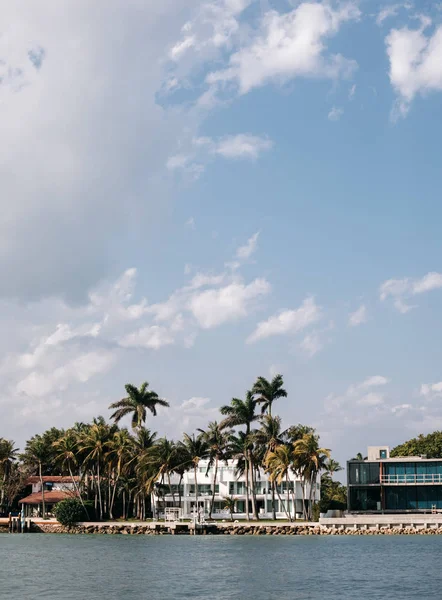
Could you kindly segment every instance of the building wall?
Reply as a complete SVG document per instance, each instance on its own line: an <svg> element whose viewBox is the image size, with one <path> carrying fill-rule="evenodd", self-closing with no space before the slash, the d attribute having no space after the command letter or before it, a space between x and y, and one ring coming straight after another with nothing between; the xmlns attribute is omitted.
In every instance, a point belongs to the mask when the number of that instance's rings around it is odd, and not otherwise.
<svg viewBox="0 0 442 600"><path fill-rule="evenodd" d="M224 498L232 496L236 499L236 513L242 514L246 512L246 496L245 475L236 477L234 461L229 461L228 465L221 464L218 469L214 509L214 514L227 515L224 509ZM279 487L282 503L276 493L275 502L279 516L285 516L283 503L291 515L302 513L302 501L303 495L302 480L292 472L289 477L289 491L285 481ZM211 504L214 469L210 469L206 477L207 461L201 461L197 473L198 497L198 507L207 513ZM271 500L271 486L267 475L260 469L256 483L256 493L258 510L262 516L271 516L272 511ZM184 517L189 517L193 514L195 501L195 482L193 469L184 475L181 492L182 496L181 505ZM179 495L178 493L179 475L172 475L171 482L175 498L166 489L164 498L153 494L153 507L156 514L162 511L165 502L167 507L178 506ZM318 482L315 490L311 490L316 502L320 499L320 487ZM304 492L307 501L310 494L310 487L307 483ZM251 508L251 493L249 503Z"/></svg>

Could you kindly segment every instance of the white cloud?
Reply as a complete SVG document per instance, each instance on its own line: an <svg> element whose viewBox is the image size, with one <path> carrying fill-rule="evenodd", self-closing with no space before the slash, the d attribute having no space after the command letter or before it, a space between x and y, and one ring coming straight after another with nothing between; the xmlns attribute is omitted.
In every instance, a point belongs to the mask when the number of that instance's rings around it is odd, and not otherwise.
<svg viewBox="0 0 442 600"><path fill-rule="evenodd" d="M368 378L358 385L358 389L365 389L373 387L383 386L389 383L389 379L383 376L375 375L377 376L372 376Z"/></svg>
<svg viewBox="0 0 442 600"><path fill-rule="evenodd" d="M240 135L226 136L218 141L214 148L213 153L217 154L229 159L242 158L257 159L261 153L272 148L273 142L268 139L248 134L238 134Z"/></svg>
<svg viewBox="0 0 442 600"><path fill-rule="evenodd" d="M289 13L279 13L274 10L264 13L257 30L251 31L239 49L231 54L227 68L209 74L207 80L209 84L219 84L231 81L236 83L241 94L272 81L282 83L294 77L319 77L332 79L349 76L357 66L355 61L347 59L339 54L328 54L326 50L326 40L334 36L345 22L359 19L360 12L355 3L351 2L344 3L333 9L329 3L303 2Z"/></svg>
<svg viewBox="0 0 442 600"><path fill-rule="evenodd" d="M98 5L82 0L75 2L42 0L36 5L25 2L6 3L2 8L2 34L0 38L0 124L3 142L0 151L0 174L3 198L0 214L0 276L7 279L8 285L2 287L2 295L27 300L60 294L76 302L85 300L88 290L110 272L130 239L144 232L157 205L169 201L167 187L159 184L167 159L182 131L197 128L200 123L188 120L186 110L170 110L159 104L156 95L166 76L164 57L181 29L183 13L197 5L196 0L182 0L179 12L172 0L133 2L110 1L104 14ZM140 76L148 69L149 77ZM115 52L116 34L119 41Z"/></svg>
<svg viewBox="0 0 442 600"><path fill-rule="evenodd" d="M406 115L414 98L419 94L423 95L432 91L442 91L442 62L439 58L442 54L442 25L437 26L432 34L425 35L426 28L431 24L431 20L427 18L422 18L420 27L416 29L405 27L401 29L392 29L386 38L387 53L390 61L390 81L397 95L397 102L393 114L393 118Z"/></svg>
<svg viewBox="0 0 442 600"><path fill-rule="evenodd" d="M239 247L236 253L236 257L240 260L246 260L250 258L257 248L258 239L260 232L258 231L250 237L245 245Z"/></svg>
<svg viewBox="0 0 442 600"><path fill-rule="evenodd" d="M431 384L422 384L421 386L420 395L426 397L431 400L435 398L439 398L442 397L442 382L439 382Z"/></svg>
<svg viewBox="0 0 442 600"><path fill-rule="evenodd" d="M204 171L207 164L216 157L220 157L229 160L256 160L264 152L269 150L273 147L273 143L269 138L248 134L238 134L234 135L227 135L216 139L205 136L201 137L194 137L181 143L187 148L185 153L181 152L169 157L166 164L169 171L183 172L193 180L198 178Z"/></svg>
<svg viewBox="0 0 442 600"><path fill-rule="evenodd" d="M156 325L151 325L140 329L123 337L119 343L124 347L138 347L155 349L159 349L163 347L174 343L175 339L172 334L172 333L168 328Z"/></svg>
<svg viewBox="0 0 442 600"><path fill-rule="evenodd" d="M339 121L342 116L344 112L344 108L336 107L335 106L329 111L328 115L328 119L331 121Z"/></svg>
<svg viewBox="0 0 442 600"><path fill-rule="evenodd" d="M334 419L341 425L344 423L349 424L360 425L379 414L379 411L383 411L386 405L386 395L374 389L385 386L389 383L389 379L383 376L377 375L366 378L364 381L349 386L346 391L341 395L330 394L325 401L325 409L326 415L332 414ZM367 413L368 409L373 412Z"/></svg>
<svg viewBox="0 0 442 600"><path fill-rule="evenodd" d="M348 324L353 327L360 325L366 322L368 317L367 313L367 309L365 305L361 305L357 310L349 315L349 319Z"/></svg>
<svg viewBox="0 0 442 600"><path fill-rule="evenodd" d="M234 282L218 289L207 290L193 295L189 302L189 308L200 326L204 329L209 329L218 326L224 322L231 321L247 316L252 305L257 298L270 292L270 284L264 279L258 279L247 285L238 282Z"/></svg>
<svg viewBox="0 0 442 600"><path fill-rule="evenodd" d="M195 229L195 221L194 217L190 217L186 222L185 225L190 228L193 229Z"/></svg>
<svg viewBox="0 0 442 600"><path fill-rule="evenodd" d="M350 88L349 90L348 97L349 100L352 100L355 95L357 87L356 84L353 84Z"/></svg>
<svg viewBox="0 0 442 600"><path fill-rule="evenodd" d="M318 333L314 332L305 336L300 345L301 350L310 358L317 354L321 350L322 350L324 346L322 341Z"/></svg>
<svg viewBox="0 0 442 600"><path fill-rule="evenodd" d="M379 12L376 19L376 25L381 26L384 22L384 21L392 17L395 17L403 6L402 4L393 4L395 5L384 6Z"/></svg>
<svg viewBox="0 0 442 600"><path fill-rule="evenodd" d="M379 292L381 301L384 301L389 298L393 298L395 308L400 312L404 314L416 307L407 303L407 299L430 291L442 288L442 274L435 272L430 272L421 278L413 279L409 278L395 279L391 279L387 280L381 284Z"/></svg>
<svg viewBox="0 0 442 600"><path fill-rule="evenodd" d="M247 342L252 343L275 335L294 334L306 328L319 320L322 316L321 308L316 304L314 298L308 296L300 307L294 310L286 310L281 312L258 324L254 332L248 337Z"/></svg>

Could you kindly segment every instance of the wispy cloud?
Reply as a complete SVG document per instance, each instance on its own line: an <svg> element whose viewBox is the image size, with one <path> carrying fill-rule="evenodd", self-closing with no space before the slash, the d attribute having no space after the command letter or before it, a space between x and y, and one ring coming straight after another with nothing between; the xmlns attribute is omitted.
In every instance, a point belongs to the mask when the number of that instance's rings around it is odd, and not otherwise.
<svg viewBox="0 0 442 600"><path fill-rule="evenodd" d="M442 274L437 272L430 272L421 278L411 279L413 278L391 279L387 280L381 284L379 291L381 301L385 301L389 298L393 299L395 308L400 312L404 314L416 307L408 303L411 298L430 291L442 288Z"/></svg>

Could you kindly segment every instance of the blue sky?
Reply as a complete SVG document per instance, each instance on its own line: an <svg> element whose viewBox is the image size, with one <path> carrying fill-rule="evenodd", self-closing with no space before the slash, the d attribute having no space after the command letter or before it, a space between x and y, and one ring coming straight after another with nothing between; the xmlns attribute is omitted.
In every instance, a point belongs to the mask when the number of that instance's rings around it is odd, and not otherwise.
<svg viewBox="0 0 442 600"><path fill-rule="evenodd" d="M176 437L217 417L217 407L246 392L257 376L283 373L290 396L277 407L286 423L302 422L316 425L323 441L342 462L370 444L391 444L442 426L441 314L442 272L440 244L441 190L442 8L435 3L320 2L236 0L183 1L178 12L173 1L145 1L80 3L22 2L6 7L0 42L0 119L4 136L0 167L3 184L0 262L3 339L1 345L3 434L22 442L28 435L51 425L68 426L72 421L90 419L122 395L125 383L147 381L172 403L150 426Z"/></svg>

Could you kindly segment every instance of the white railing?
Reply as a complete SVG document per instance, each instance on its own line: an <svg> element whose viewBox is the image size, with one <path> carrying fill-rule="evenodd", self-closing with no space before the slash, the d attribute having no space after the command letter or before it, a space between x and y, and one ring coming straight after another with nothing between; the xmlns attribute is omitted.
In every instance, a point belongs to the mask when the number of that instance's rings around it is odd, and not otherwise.
<svg viewBox="0 0 442 600"><path fill-rule="evenodd" d="M400 485L406 485L429 484L442 484L442 474L397 474L395 475L381 475L380 480L381 484Z"/></svg>

